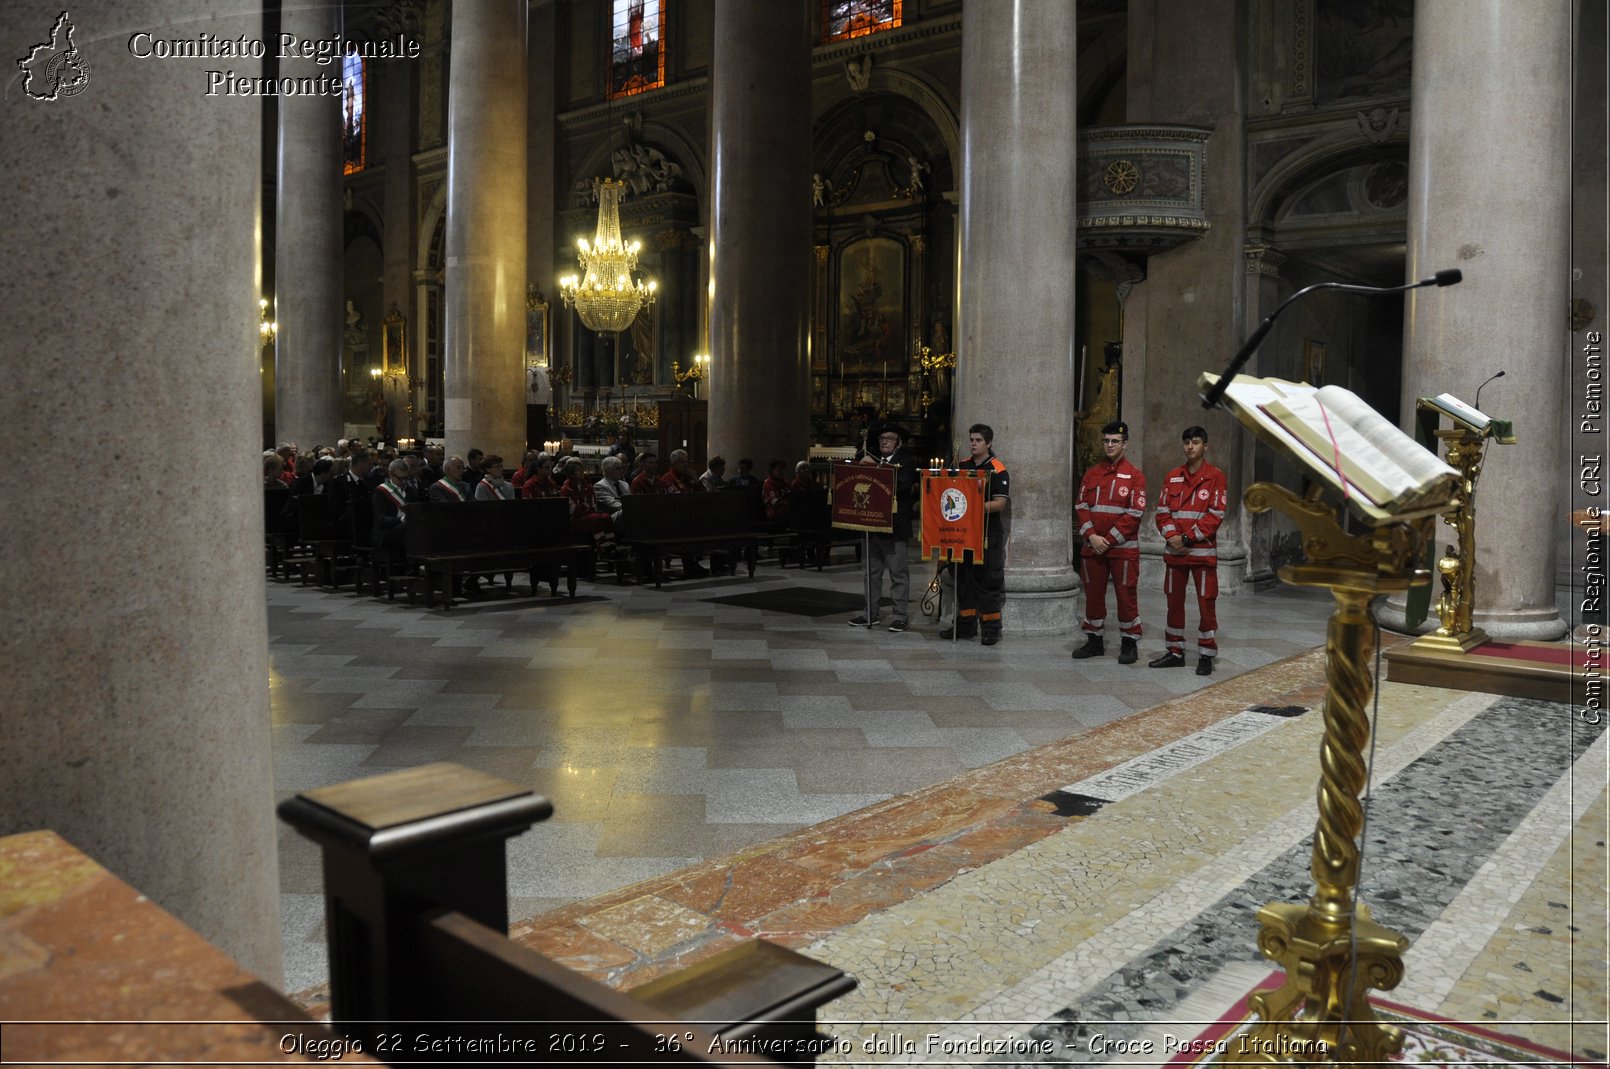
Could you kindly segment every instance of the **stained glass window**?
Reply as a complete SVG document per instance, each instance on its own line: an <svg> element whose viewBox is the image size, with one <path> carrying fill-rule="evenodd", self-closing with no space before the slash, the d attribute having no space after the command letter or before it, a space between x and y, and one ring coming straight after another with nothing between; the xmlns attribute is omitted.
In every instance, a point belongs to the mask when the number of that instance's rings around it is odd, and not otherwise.
<svg viewBox="0 0 1610 1069"><path fill-rule="evenodd" d="M352 174L363 170L366 164L366 73L365 62L361 57L349 54L343 57L343 144L344 174Z"/></svg>
<svg viewBox="0 0 1610 1069"><path fill-rule="evenodd" d="M898 27L902 21L903 0L822 0L823 41L844 40Z"/></svg>
<svg viewBox="0 0 1610 1069"><path fill-rule="evenodd" d="M665 55L663 33L663 0L613 0L612 42L608 78L608 95L613 98L630 95L663 86Z"/></svg>

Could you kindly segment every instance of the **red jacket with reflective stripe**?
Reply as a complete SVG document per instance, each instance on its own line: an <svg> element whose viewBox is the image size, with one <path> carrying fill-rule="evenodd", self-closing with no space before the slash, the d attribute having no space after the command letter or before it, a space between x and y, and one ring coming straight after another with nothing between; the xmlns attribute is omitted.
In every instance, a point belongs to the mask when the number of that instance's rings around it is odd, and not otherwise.
<svg viewBox="0 0 1610 1069"><path fill-rule="evenodd" d="M1205 461L1193 476L1184 464L1169 472L1157 495L1156 523L1165 541L1177 535L1185 539L1185 551L1177 554L1165 548L1164 563L1176 565L1216 565L1216 533L1226 513L1227 487L1225 473Z"/></svg>
<svg viewBox="0 0 1610 1069"><path fill-rule="evenodd" d="M1076 507L1080 543L1092 534L1100 535L1113 544L1104 556L1115 559L1139 559L1138 531L1146 505L1146 483L1144 475L1125 457L1116 464L1103 460L1092 466L1083 476ZM1093 556L1086 544L1083 555Z"/></svg>

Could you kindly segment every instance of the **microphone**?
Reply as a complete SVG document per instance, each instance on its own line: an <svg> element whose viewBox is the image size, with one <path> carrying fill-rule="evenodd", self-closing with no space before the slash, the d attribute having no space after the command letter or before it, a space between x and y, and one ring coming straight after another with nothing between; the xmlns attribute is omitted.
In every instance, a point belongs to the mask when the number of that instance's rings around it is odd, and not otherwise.
<svg viewBox="0 0 1610 1069"><path fill-rule="evenodd" d="M1497 379L1505 376L1506 370L1501 370L1491 376L1482 383L1478 388L1473 407L1480 411L1480 398L1481 390L1488 384Z"/></svg>
<svg viewBox="0 0 1610 1069"><path fill-rule="evenodd" d="M1287 307L1308 294L1318 290L1329 289L1374 296L1392 294L1425 287L1443 287L1460 283L1463 273L1458 269L1443 269L1431 276L1412 283L1390 287L1378 287L1336 282L1327 282L1311 285L1295 292L1262 321L1236 353L1220 378L1201 398L1204 409L1211 409L1219 403L1233 378L1248 361L1273 327L1274 321Z"/></svg>

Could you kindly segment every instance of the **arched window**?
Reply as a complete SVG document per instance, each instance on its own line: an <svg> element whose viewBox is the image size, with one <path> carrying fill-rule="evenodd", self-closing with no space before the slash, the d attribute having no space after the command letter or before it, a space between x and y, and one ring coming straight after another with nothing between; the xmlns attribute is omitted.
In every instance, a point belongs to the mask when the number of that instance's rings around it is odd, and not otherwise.
<svg viewBox="0 0 1610 1069"><path fill-rule="evenodd" d="M822 41L827 42L849 39L899 27L902 22L903 0L822 0Z"/></svg>
<svg viewBox="0 0 1610 1069"><path fill-rule="evenodd" d="M343 146L344 174L350 175L363 170L366 164L366 63L361 57L349 54L343 57Z"/></svg>
<svg viewBox="0 0 1610 1069"><path fill-rule="evenodd" d="M626 96L663 86L665 82L665 62L663 0L613 0L612 43L608 68L608 97L613 98Z"/></svg>

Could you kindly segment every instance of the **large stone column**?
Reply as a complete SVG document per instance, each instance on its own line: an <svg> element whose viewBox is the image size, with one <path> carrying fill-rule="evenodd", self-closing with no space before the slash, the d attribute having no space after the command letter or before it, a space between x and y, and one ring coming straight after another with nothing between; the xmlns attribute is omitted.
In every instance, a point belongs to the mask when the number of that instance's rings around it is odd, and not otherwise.
<svg viewBox="0 0 1610 1069"><path fill-rule="evenodd" d="M462 455L473 446L516 463L525 448L525 382L523 364L525 313L527 208L527 157L526 0L481 0L452 6L445 298L445 428L448 453Z"/></svg>
<svg viewBox="0 0 1610 1069"><path fill-rule="evenodd" d="M374 311L389 319L394 312L403 316L405 362L408 374L390 379L385 388L390 412L392 433L395 437L420 438L423 421L423 346L419 339L423 310L414 306L413 266L417 247L417 221L414 209L416 184L411 156L413 121L416 114L418 63L408 60L371 63L371 86L384 86L384 98L372 94L372 113L377 122L372 123L371 145L378 146L379 163L384 167L383 208L385 235L383 250L383 308ZM418 36L418 26L411 23L408 32ZM422 383L417 390L410 381Z"/></svg>
<svg viewBox="0 0 1610 1069"><path fill-rule="evenodd" d="M1407 276L1413 280L1450 267L1465 274L1459 287L1412 291L1405 312L1404 426L1410 426L1415 397L1451 392L1470 402L1482 380L1502 368L1508 374L1485 390L1482 408L1514 423L1518 444L1489 446L1477 491L1476 624L1498 639L1555 639L1567 629L1555 609L1556 534L1567 525L1567 468L1561 450L1570 409L1564 392L1569 334L1571 0L1543 0L1523 7L1497 0L1420 0L1415 9Z"/></svg>
<svg viewBox="0 0 1610 1069"><path fill-rule="evenodd" d="M1132 427L1128 457L1144 471L1153 500L1166 473L1183 461L1181 432L1200 424L1209 434L1208 461L1227 472L1231 501L1230 514L1218 535L1220 595L1229 597L1240 590L1248 556L1241 535L1242 456L1252 448L1235 418L1224 411L1203 411L1196 383L1202 370L1221 372L1243 339L1242 314L1258 297L1275 295L1275 283L1241 269L1245 251L1244 78L1244 26L1239 0L1196 0L1186 5L1163 0L1134 0L1128 6L1128 121L1132 123L1179 123L1210 129L1204 169L1204 204L1212 225L1206 235L1147 259L1147 278L1132 293L1125 320L1124 417ZM1142 520L1141 585L1160 588L1165 575L1162 539L1150 512ZM1142 621L1160 632L1161 619ZM1248 295L1249 279L1257 292Z"/></svg>
<svg viewBox="0 0 1610 1069"><path fill-rule="evenodd" d="M705 394L709 399L709 451L729 457L750 456L761 466L771 458L803 460L809 443L807 328L811 284L810 101L809 3L804 0L716 0L715 20L721 31L716 36L710 81L712 189L710 213L712 290L709 329L712 364Z"/></svg>
<svg viewBox="0 0 1610 1069"><path fill-rule="evenodd" d="M341 348L343 323L342 256L342 182L341 97L328 95L288 95L279 97L274 313L278 323L275 372L275 433L280 442L294 442L305 448L333 441L342 434ZM337 5L287 7L282 14L281 32L312 40L330 37L337 29ZM341 79L340 65L287 57L278 61L281 78Z"/></svg>
<svg viewBox="0 0 1610 1069"><path fill-rule="evenodd" d="M256 292L261 191L260 99L204 95L202 64L131 56L126 5L88 0L70 9L77 60L57 73L89 72L79 92L30 100L15 83L0 113L0 181L11 199L0 261L0 294L8 324L0 334L0 418L13 440L32 449L59 443L75 463L95 462L99 475L73 474L67 487L41 488L38 466L21 461L0 467L0 582L12 610L0 642L7 673L0 752L0 834L52 828L268 980L279 983L280 955L264 593L261 565L260 420ZM176 2L151 29L169 35L259 36L261 6L241 0ZM61 7L7 6L0 36L15 42L49 42ZM61 46L37 55L29 92L63 88L46 69ZM259 62L231 61L239 77L259 76Z"/></svg>
<svg viewBox="0 0 1610 1069"><path fill-rule="evenodd" d="M556 263L554 220L556 209L556 149L557 139L555 53L558 17L556 0L537 0L531 5L528 47L528 133L527 202L528 206L527 265L529 283L537 287L550 303L550 316L555 319L552 306L557 304L556 278L561 274Z"/></svg>
<svg viewBox="0 0 1610 1069"><path fill-rule="evenodd" d="M1012 474L1005 630L1023 635L1071 632L1077 617L1077 572L1073 564L1073 494L1078 476L1073 470L1076 78L1074 65L1075 9L1063 0L1024 0L1011 6L972 2L963 7L961 140L961 277L954 412L955 455L966 456L967 426L978 422L993 426L997 452Z"/></svg>

